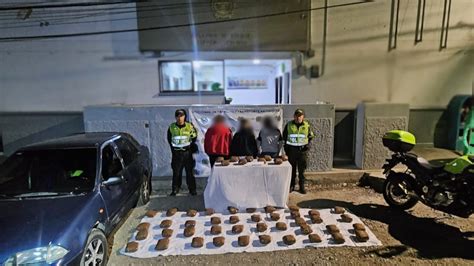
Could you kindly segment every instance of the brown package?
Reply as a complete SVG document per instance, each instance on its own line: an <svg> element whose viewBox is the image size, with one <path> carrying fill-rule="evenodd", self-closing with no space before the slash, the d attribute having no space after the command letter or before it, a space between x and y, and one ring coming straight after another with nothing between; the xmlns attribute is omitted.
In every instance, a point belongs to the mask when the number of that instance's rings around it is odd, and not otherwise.
<svg viewBox="0 0 474 266"><path fill-rule="evenodd" d="M304 218L300 217L296 217L295 219L295 223L299 226L302 226L307 224Z"/></svg>
<svg viewBox="0 0 474 266"><path fill-rule="evenodd" d="M255 159L251 156L246 156L245 158L247 162L251 162Z"/></svg>
<svg viewBox="0 0 474 266"><path fill-rule="evenodd" d="M235 224L239 222L239 217L234 215L232 216L230 216L229 221L231 224Z"/></svg>
<svg viewBox="0 0 474 266"><path fill-rule="evenodd" d="M205 211L206 215L209 215L207 216L212 215L216 212L215 211L213 208L206 208Z"/></svg>
<svg viewBox="0 0 474 266"><path fill-rule="evenodd" d="M321 237L317 234L309 234L308 237L310 242L313 243L318 243L322 242L322 241Z"/></svg>
<svg viewBox="0 0 474 266"><path fill-rule="evenodd" d="M266 161L271 161L272 159L273 158L269 155L265 155L264 158Z"/></svg>
<svg viewBox="0 0 474 266"><path fill-rule="evenodd" d="M190 237L194 235L195 231L195 227L194 226L190 226L188 228L187 226L184 230L184 233L182 234L186 237Z"/></svg>
<svg viewBox="0 0 474 266"><path fill-rule="evenodd" d="M221 223L221 219L218 217L211 217L211 224L216 225Z"/></svg>
<svg viewBox="0 0 474 266"><path fill-rule="evenodd" d="M341 233L339 232L335 232L337 233L333 233L331 234L336 244L342 244L346 241L345 240Z"/></svg>
<svg viewBox="0 0 474 266"><path fill-rule="evenodd" d="M130 242L128 243L127 243L126 247L125 252L130 253L136 252L138 250L139 244L138 242Z"/></svg>
<svg viewBox="0 0 474 266"><path fill-rule="evenodd" d="M341 221L345 223L351 223L353 220L351 216L347 214L342 214L341 217Z"/></svg>
<svg viewBox="0 0 474 266"><path fill-rule="evenodd" d="M290 211L290 214L293 219L296 219L294 218L300 217L300 212L298 211Z"/></svg>
<svg viewBox="0 0 474 266"><path fill-rule="evenodd" d="M169 228L172 224L172 220L164 220L160 223L160 227L163 228Z"/></svg>
<svg viewBox="0 0 474 266"><path fill-rule="evenodd" d="M140 223L136 228L136 230L148 230L150 226L150 223L149 223L143 222L145 223Z"/></svg>
<svg viewBox="0 0 474 266"><path fill-rule="evenodd" d="M187 212L187 216L192 217L196 216L197 212L197 211L193 209L189 209Z"/></svg>
<svg viewBox="0 0 474 266"><path fill-rule="evenodd" d="M247 162L247 160L245 159L241 159L238 161L238 165L245 165Z"/></svg>
<svg viewBox="0 0 474 266"><path fill-rule="evenodd" d="M194 220L187 220L185 223L185 227L193 226L193 228L196 224L196 221Z"/></svg>
<svg viewBox="0 0 474 266"><path fill-rule="evenodd" d="M221 234L222 230L221 226L217 225L214 225L212 226L210 231L212 235L216 235Z"/></svg>
<svg viewBox="0 0 474 266"><path fill-rule="evenodd" d="M265 163L266 162L265 158L261 157L260 157L256 160L259 162L264 162Z"/></svg>
<svg viewBox="0 0 474 266"><path fill-rule="evenodd" d="M321 224L323 222L322 218L318 215L314 215L310 216L310 217L313 224Z"/></svg>
<svg viewBox="0 0 474 266"><path fill-rule="evenodd" d="M191 246L195 248L199 248L203 246L204 242L204 239L201 237L194 237L192 240Z"/></svg>
<svg viewBox="0 0 474 266"><path fill-rule="evenodd" d="M232 206L228 206L228 208L227 208L230 214L236 214L239 210L239 209Z"/></svg>
<svg viewBox="0 0 474 266"><path fill-rule="evenodd" d="M300 227L302 234L307 235L312 233L313 232L312 228L308 225L304 225Z"/></svg>
<svg viewBox="0 0 474 266"><path fill-rule="evenodd" d="M290 207L289 205L289 210L292 211L299 211L299 207L295 205L291 205Z"/></svg>
<svg viewBox="0 0 474 266"><path fill-rule="evenodd" d="M283 161L288 161L288 156L286 155L282 155L281 158Z"/></svg>
<svg viewBox="0 0 474 266"><path fill-rule="evenodd" d="M152 218L159 212L155 210L148 210L145 214L145 216L150 217L148 218Z"/></svg>
<svg viewBox="0 0 474 266"><path fill-rule="evenodd" d="M280 214L278 213L271 213L271 214L270 216L272 221L278 221L280 218Z"/></svg>
<svg viewBox="0 0 474 266"><path fill-rule="evenodd" d="M366 231L364 230L355 230L355 233L357 241L362 242L367 242L369 239L369 237Z"/></svg>
<svg viewBox="0 0 474 266"><path fill-rule="evenodd" d="M251 215L251 220L254 222L259 222L261 220L261 216L258 214L253 214L255 215Z"/></svg>
<svg viewBox="0 0 474 266"><path fill-rule="evenodd" d="M220 156L221 157L217 157L215 162L218 163L219 163L225 160L224 157Z"/></svg>
<svg viewBox="0 0 474 266"><path fill-rule="evenodd" d="M260 243L264 245L266 245L270 243L271 241L271 236L269 235L260 235L259 238Z"/></svg>
<svg viewBox="0 0 474 266"><path fill-rule="evenodd" d="M216 247L220 247L224 245L225 241L225 238L221 236L219 237L214 237L213 239L213 243Z"/></svg>
<svg viewBox="0 0 474 266"><path fill-rule="evenodd" d="M275 158L274 160L274 164L279 165L281 165L283 162L283 160L279 158Z"/></svg>
<svg viewBox="0 0 474 266"><path fill-rule="evenodd" d="M329 232L331 234L335 233L339 233L340 232L338 227L336 225L332 224L331 225L327 225L326 228Z"/></svg>
<svg viewBox="0 0 474 266"><path fill-rule="evenodd" d="M239 246L245 247L243 246L248 246L249 244L250 237L247 235L243 236L239 236L238 238L238 242Z"/></svg>
<svg viewBox="0 0 474 266"><path fill-rule="evenodd" d="M169 210L168 208L166 215L169 217L174 215L178 210L177 208L170 208Z"/></svg>
<svg viewBox="0 0 474 266"><path fill-rule="evenodd" d="M293 245L296 241L295 237L292 235L285 235L283 238L283 242L287 245Z"/></svg>
<svg viewBox="0 0 474 266"><path fill-rule="evenodd" d="M286 223L282 222L277 222L276 224L276 228L279 230L284 231L282 230L287 230L287 226Z"/></svg>
<svg viewBox="0 0 474 266"><path fill-rule="evenodd" d="M163 229L162 232L162 236L166 238L167 237L171 237L173 233L173 229Z"/></svg>
<svg viewBox="0 0 474 266"><path fill-rule="evenodd" d="M345 209L342 207L336 206L334 209L334 213L337 214L341 214L345 213Z"/></svg>
<svg viewBox="0 0 474 266"><path fill-rule="evenodd" d="M243 232L243 230L244 226L242 225L234 225L232 228L232 232L235 234L239 234Z"/></svg>
<svg viewBox="0 0 474 266"><path fill-rule="evenodd" d="M143 230L139 230L136 235L135 238L137 240L143 240L147 238L148 234L148 230L144 229Z"/></svg>
<svg viewBox="0 0 474 266"><path fill-rule="evenodd" d="M265 212L267 213L271 213L277 210L276 209L274 206L267 206L265 207L264 208Z"/></svg>
<svg viewBox="0 0 474 266"><path fill-rule="evenodd" d="M263 232L267 230L267 225L264 223L257 223L257 227L256 227L258 232Z"/></svg>
<svg viewBox="0 0 474 266"><path fill-rule="evenodd" d="M355 230L365 230L365 226L361 223L357 223L353 224L354 231Z"/></svg>
<svg viewBox="0 0 474 266"><path fill-rule="evenodd" d="M318 210L312 209L308 211L309 216L313 216L314 215L320 216L320 212Z"/></svg>
<svg viewBox="0 0 474 266"><path fill-rule="evenodd" d="M239 161L239 157L237 156L231 156L230 161L231 162L238 162Z"/></svg>
<svg viewBox="0 0 474 266"><path fill-rule="evenodd" d="M169 240L170 242L169 238L163 238L158 241L156 247L155 245L155 250L161 251L159 250L165 250L167 249L169 245Z"/></svg>
<svg viewBox="0 0 474 266"><path fill-rule="evenodd" d="M249 213L254 213L256 210L256 208L246 208L246 212Z"/></svg>
<svg viewBox="0 0 474 266"><path fill-rule="evenodd" d="M226 160L222 161L221 165L224 166L229 166L230 165L230 161L229 160Z"/></svg>

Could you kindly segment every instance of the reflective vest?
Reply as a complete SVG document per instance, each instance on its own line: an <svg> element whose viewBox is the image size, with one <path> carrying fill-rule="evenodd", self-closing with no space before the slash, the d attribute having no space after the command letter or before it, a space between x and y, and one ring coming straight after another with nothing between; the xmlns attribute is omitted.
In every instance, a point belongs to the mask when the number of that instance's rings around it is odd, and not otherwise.
<svg viewBox="0 0 474 266"><path fill-rule="evenodd" d="M176 123L172 123L170 126L171 140L171 144L173 148L184 148L190 146L193 138L195 138L197 135L196 131L194 127L191 123L185 122L185 126L180 128Z"/></svg>
<svg viewBox="0 0 474 266"><path fill-rule="evenodd" d="M303 124L298 127L294 122L295 121L292 121L287 124L287 137L286 144L292 146L304 146L308 144L309 142L309 138L314 136L310 128L310 124L308 122L304 121L303 120Z"/></svg>

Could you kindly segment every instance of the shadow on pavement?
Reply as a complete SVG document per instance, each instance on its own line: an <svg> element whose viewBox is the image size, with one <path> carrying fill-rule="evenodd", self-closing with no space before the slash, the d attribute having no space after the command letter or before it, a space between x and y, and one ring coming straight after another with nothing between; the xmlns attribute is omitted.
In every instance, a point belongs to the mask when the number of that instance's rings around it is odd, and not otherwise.
<svg viewBox="0 0 474 266"><path fill-rule="evenodd" d="M422 218L414 216L406 212L395 211L386 206L375 204L365 204L355 205L349 202L331 200L327 199L316 199L314 200L300 202L298 205L305 208L331 208L335 206L340 206L346 208L359 217L377 221L387 224L390 235L406 246L412 247L418 251L418 256L429 259L450 258L474 259L474 240L468 240L465 236L458 228L441 223L436 223L433 218ZM404 252L401 248L395 248L392 252L395 254ZM380 253L376 255L384 257Z"/></svg>

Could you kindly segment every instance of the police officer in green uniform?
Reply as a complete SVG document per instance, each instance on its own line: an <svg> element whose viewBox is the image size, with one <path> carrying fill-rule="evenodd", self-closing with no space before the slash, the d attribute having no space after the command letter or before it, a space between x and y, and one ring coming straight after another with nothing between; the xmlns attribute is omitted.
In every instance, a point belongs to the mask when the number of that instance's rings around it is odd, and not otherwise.
<svg viewBox="0 0 474 266"><path fill-rule="evenodd" d="M186 182L191 195L196 195L196 180L193 171L195 166L195 162L193 155L195 144L197 137L197 132L194 126L190 123L186 121L186 112L182 109L178 109L175 113L176 122L171 124L169 127L167 137L172 153L172 160L171 164L173 172L172 189L170 196L174 196L179 193L182 182L182 172L184 167L186 174Z"/></svg>
<svg viewBox="0 0 474 266"><path fill-rule="evenodd" d="M314 138L314 134L309 123L304 120L304 111L301 109L297 109L294 113L294 120L287 123L284 129L283 138L285 141L284 149L292 168L292 172L290 192L295 190L296 176L296 171L298 171L299 187L299 192L306 195L305 184L305 179L304 172L307 166L307 153L310 141Z"/></svg>

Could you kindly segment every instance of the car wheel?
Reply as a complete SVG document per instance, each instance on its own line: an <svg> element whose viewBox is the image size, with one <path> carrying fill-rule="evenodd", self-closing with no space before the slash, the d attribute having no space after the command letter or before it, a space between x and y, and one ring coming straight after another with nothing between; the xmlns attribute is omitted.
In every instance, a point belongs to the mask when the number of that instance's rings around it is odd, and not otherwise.
<svg viewBox="0 0 474 266"><path fill-rule="evenodd" d="M82 256L80 265L87 266L105 266L107 262L108 256L108 246L106 238L103 232L97 229L93 229L89 235Z"/></svg>
<svg viewBox="0 0 474 266"><path fill-rule="evenodd" d="M137 206L142 206L148 203L150 199L151 191L151 181L149 177L145 176L144 175L144 180L141 185L140 187L139 198L137 204Z"/></svg>

